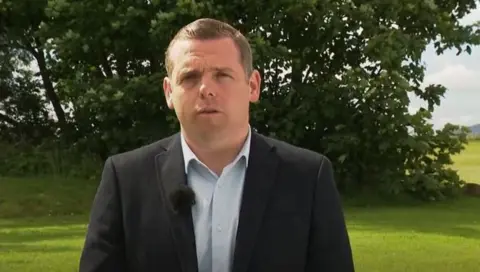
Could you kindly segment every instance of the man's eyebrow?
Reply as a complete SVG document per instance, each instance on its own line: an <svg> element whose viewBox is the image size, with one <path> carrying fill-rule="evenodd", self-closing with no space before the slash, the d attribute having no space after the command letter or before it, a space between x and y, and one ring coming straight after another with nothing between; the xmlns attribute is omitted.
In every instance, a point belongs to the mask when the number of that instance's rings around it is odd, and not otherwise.
<svg viewBox="0 0 480 272"><path fill-rule="evenodd" d="M179 73L181 75L195 73L201 72L197 69L195 68L184 68L180 70Z"/></svg>
<svg viewBox="0 0 480 272"><path fill-rule="evenodd" d="M234 70L228 67L213 67L212 69L216 71L225 72L230 72L230 73L234 72Z"/></svg>
<svg viewBox="0 0 480 272"><path fill-rule="evenodd" d="M181 70L180 70L178 74L179 75L178 79L181 80L187 76L189 76L201 74L202 71L198 70L199 69L186 68Z"/></svg>
<svg viewBox="0 0 480 272"><path fill-rule="evenodd" d="M203 72L199 70L194 68L186 68L181 70L180 70L178 74L179 74L181 78L182 77L189 75L193 75L202 73Z"/></svg>
<svg viewBox="0 0 480 272"><path fill-rule="evenodd" d="M180 70L178 74L177 82L181 82L185 77L192 76L197 76L203 73L203 71L199 69L195 68L184 68ZM208 70L212 70L216 72L230 73L234 73L234 70L228 67L223 67L219 66L221 67L213 67Z"/></svg>

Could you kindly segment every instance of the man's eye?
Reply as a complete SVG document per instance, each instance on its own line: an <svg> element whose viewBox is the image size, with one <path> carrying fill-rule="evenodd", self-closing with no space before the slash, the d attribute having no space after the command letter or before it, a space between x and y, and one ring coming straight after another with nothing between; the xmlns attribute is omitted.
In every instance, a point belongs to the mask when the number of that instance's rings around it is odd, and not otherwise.
<svg viewBox="0 0 480 272"><path fill-rule="evenodd" d="M194 80L196 76L194 75L187 75L181 78L181 82L189 81Z"/></svg>
<svg viewBox="0 0 480 272"><path fill-rule="evenodd" d="M220 73L216 75L219 77L229 77L231 76L225 73Z"/></svg>

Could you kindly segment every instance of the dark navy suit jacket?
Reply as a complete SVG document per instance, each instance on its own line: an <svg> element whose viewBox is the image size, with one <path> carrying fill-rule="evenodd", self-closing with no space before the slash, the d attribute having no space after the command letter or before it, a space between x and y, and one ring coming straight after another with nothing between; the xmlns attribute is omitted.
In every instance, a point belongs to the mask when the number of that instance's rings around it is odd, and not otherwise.
<svg viewBox="0 0 480 272"><path fill-rule="evenodd" d="M332 163L323 155L282 142L256 133L252 133L251 148L240 212L232 272L280 272L284 271L301 272L354 272L354 266L350 244L343 213L333 176ZM84 246L80 261L80 272L120 272L124 271L147 272L153 271L180 272L197 272L197 263L194 234L191 214L177 214L167 197L182 184L187 184L179 133L135 150L109 157L105 164L101 181L94 200Z"/></svg>

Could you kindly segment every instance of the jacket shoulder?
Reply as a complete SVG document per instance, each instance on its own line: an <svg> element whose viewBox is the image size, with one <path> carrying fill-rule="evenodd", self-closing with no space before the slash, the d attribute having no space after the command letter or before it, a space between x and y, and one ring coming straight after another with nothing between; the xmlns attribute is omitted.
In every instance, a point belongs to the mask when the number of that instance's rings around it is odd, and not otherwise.
<svg viewBox="0 0 480 272"><path fill-rule="evenodd" d="M112 155L109 159L113 161L115 165L124 166L130 164L135 164L144 162L147 160L153 159L158 154L166 150L174 138L178 136L178 133L159 140L152 143L141 146L137 148L116 154Z"/></svg>
<svg viewBox="0 0 480 272"><path fill-rule="evenodd" d="M305 163L319 165L325 160L330 163L330 161L328 157L321 153L289 143L285 141L264 135L260 135L265 141L275 148L277 154L284 160L289 161L293 163Z"/></svg>

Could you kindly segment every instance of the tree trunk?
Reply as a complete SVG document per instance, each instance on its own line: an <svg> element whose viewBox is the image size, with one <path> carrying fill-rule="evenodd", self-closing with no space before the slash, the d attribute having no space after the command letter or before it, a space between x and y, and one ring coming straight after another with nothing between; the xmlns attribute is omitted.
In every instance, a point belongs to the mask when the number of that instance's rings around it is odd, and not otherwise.
<svg viewBox="0 0 480 272"><path fill-rule="evenodd" d="M58 122L60 125L61 129L66 129L66 120L65 113L61 105L59 97L55 91L51 80L50 73L46 65L45 56L38 43L37 44L37 49L34 53L34 57L36 58L45 91L47 97L51 103L54 109Z"/></svg>
<svg viewBox="0 0 480 272"><path fill-rule="evenodd" d="M150 73L153 74L154 74L160 71L159 66L157 58L152 54L150 57L149 61L150 63Z"/></svg>

